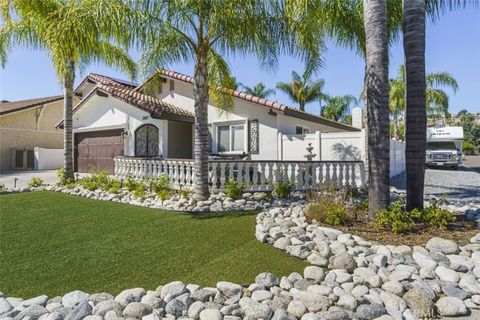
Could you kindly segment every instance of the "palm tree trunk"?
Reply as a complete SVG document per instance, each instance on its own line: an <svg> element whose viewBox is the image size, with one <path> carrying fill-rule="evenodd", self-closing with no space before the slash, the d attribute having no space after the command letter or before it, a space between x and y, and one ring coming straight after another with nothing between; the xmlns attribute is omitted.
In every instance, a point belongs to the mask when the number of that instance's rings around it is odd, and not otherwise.
<svg viewBox="0 0 480 320"><path fill-rule="evenodd" d="M64 178L73 181L74 179L73 147L73 89L75 77L75 67L72 61L69 65L69 70L68 74L64 78L64 145Z"/></svg>
<svg viewBox="0 0 480 320"><path fill-rule="evenodd" d="M195 113L195 157L194 161L195 175L195 179L194 183L195 187L195 193L194 198L197 200L205 200L209 197L208 174L208 101L209 101L208 86L207 50L201 50L201 48L197 54L194 73L194 86L193 91L195 102L194 101Z"/></svg>
<svg viewBox="0 0 480 320"><path fill-rule="evenodd" d="M404 45L406 80L406 118L405 125L406 151L406 198L407 210L411 210L415 208L423 209L425 165L426 143L426 93L425 70L425 4L424 0L409 0L403 2L404 30Z"/></svg>
<svg viewBox="0 0 480 320"><path fill-rule="evenodd" d="M389 191L389 156L390 145L389 136L389 111L388 98L389 94L388 71L387 19L386 0L364 0L364 9L366 40L366 72L365 77L366 99L368 130L368 137L369 205L369 216L372 220L379 209L384 209L388 207L390 198Z"/></svg>

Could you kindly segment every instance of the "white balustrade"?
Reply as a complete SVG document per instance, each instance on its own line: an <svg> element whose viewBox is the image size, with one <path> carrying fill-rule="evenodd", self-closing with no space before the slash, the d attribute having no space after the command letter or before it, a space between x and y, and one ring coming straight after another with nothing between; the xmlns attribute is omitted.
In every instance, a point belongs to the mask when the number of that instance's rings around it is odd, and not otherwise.
<svg viewBox="0 0 480 320"><path fill-rule="evenodd" d="M239 184L243 184L246 191L272 191L275 184L282 182L290 182L295 190L323 189L332 187L337 188L348 185L353 188L362 187L365 182L365 170L363 162L359 161L275 161L209 160L209 183L212 191L221 191L229 181L235 181ZM138 179L154 178L163 175L167 178L173 188L190 188L194 187L195 173L194 160L156 159L149 159L129 157L116 157L114 171L116 175L122 177L131 176Z"/></svg>

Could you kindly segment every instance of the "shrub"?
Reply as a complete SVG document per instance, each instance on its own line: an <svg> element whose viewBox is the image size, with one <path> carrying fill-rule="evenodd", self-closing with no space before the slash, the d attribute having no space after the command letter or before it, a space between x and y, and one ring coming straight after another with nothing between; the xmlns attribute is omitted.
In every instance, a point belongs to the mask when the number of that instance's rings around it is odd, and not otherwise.
<svg viewBox="0 0 480 320"><path fill-rule="evenodd" d="M169 180L164 176L162 175L158 177L158 178L151 181L151 185L152 191L158 194L160 191L165 190L169 190L170 188Z"/></svg>
<svg viewBox="0 0 480 320"><path fill-rule="evenodd" d="M75 183L74 182L71 178L68 178L68 179L64 177L64 168L60 168L56 171L56 175L58 178L59 179L58 184L61 185L66 186L64 185L70 186Z"/></svg>
<svg viewBox="0 0 480 320"><path fill-rule="evenodd" d="M146 198L146 187L144 184L140 183L139 183L133 191L133 195L137 198L142 199L142 200Z"/></svg>
<svg viewBox="0 0 480 320"><path fill-rule="evenodd" d="M374 223L375 228L379 230L387 228L391 230L394 233L402 233L407 231L411 229L415 222L419 220L422 214L419 210L415 209L411 211L406 211L402 204L402 200L399 200L394 203L390 205L388 209L380 210L375 218Z"/></svg>
<svg viewBox="0 0 480 320"><path fill-rule="evenodd" d="M437 203L433 203L425 208L422 216L422 220L430 225L431 227L440 229L441 230L446 230L449 222L450 223L457 221L454 216L450 211L440 208Z"/></svg>
<svg viewBox="0 0 480 320"><path fill-rule="evenodd" d="M133 176L128 175L125 180L125 185L126 189L130 192L135 191L133 190L137 189L138 185L140 185L141 184L132 177Z"/></svg>
<svg viewBox="0 0 480 320"><path fill-rule="evenodd" d="M225 186L225 192L226 196L233 199L237 199L241 197L243 192L243 186L238 184L236 181L232 180L229 180Z"/></svg>
<svg viewBox="0 0 480 320"><path fill-rule="evenodd" d="M284 182L282 181L275 184L273 192L273 195L278 198L283 199L290 197L292 190L293 187L291 183L289 182Z"/></svg>
<svg viewBox="0 0 480 320"><path fill-rule="evenodd" d="M109 191L108 190L108 189L110 185L110 181L115 178L110 178L108 172L106 171L92 171L89 178L101 189Z"/></svg>
<svg viewBox="0 0 480 320"><path fill-rule="evenodd" d="M119 180L115 179L111 179L108 184L106 188L106 192L107 191L111 193L118 194L121 188L121 183Z"/></svg>
<svg viewBox="0 0 480 320"><path fill-rule="evenodd" d="M40 187L43 183L44 182L42 178L38 177L32 177L32 178L28 184L29 187L33 188Z"/></svg>
<svg viewBox="0 0 480 320"><path fill-rule="evenodd" d="M467 155L475 155L477 151L477 150L474 144L468 141L463 141L462 148L464 154Z"/></svg>
<svg viewBox="0 0 480 320"><path fill-rule="evenodd" d="M95 180L90 177L86 177L80 180L79 179L79 184L89 191L94 191L98 189L99 187L96 180Z"/></svg>
<svg viewBox="0 0 480 320"><path fill-rule="evenodd" d="M186 189L180 189L178 192L181 198L188 199L189 199L192 193L190 190Z"/></svg>
<svg viewBox="0 0 480 320"><path fill-rule="evenodd" d="M170 197L170 191L167 189L162 189L164 190L160 190L157 194L158 198L163 201L169 199Z"/></svg>
<svg viewBox="0 0 480 320"><path fill-rule="evenodd" d="M0 182L0 192L4 192L6 189L6 187L4 183Z"/></svg>
<svg viewBox="0 0 480 320"><path fill-rule="evenodd" d="M331 225L343 225L347 223L346 209L343 205L331 199L324 197L326 198L317 198L315 202L310 204L307 209L306 215L309 220L315 220Z"/></svg>

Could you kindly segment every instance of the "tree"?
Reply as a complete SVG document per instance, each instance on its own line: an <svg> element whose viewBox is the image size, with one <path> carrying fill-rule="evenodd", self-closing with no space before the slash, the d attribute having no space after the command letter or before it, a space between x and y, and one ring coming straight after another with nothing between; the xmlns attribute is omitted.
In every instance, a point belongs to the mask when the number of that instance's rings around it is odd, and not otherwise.
<svg viewBox="0 0 480 320"><path fill-rule="evenodd" d="M301 77L296 71L292 71L292 81L289 83L282 82L278 82L276 88L287 94L291 100L298 104L301 111L305 111L305 105L312 102L321 100L325 98L326 96L322 91L325 83L323 79L320 79L312 81L311 78L312 74L310 71L306 70Z"/></svg>
<svg viewBox="0 0 480 320"><path fill-rule="evenodd" d="M228 64L222 56L239 52L258 56L264 66L276 65L279 48L289 53L299 53L305 61L319 61L321 38L320 34L307 41L302 41L302 30L307 27L302 23L301 16L293 13L284 19L273 12L282 13L287 9L275 3L252 0L239 1L233 0L175 1L177 0L153 1L144 0L135 6L145 18L141 22L136 33L143 50L141 62L145 74L154 74L157 69L178 61L194 60L193 90L195 115L194 170L195 199L202 200L209 197L208 183L208 103L210 99L215 106L223 110L230 110L233 106L233 98L228 94L235 86Z"/></svg>
<svg viewBox="0 0 480 320"><path fill-rule="evenodd" d="M266 99L270 96L275 95L275 90L273 89L267 89L265 85L261 82L252 87L246 86L240 83L240 87L244 90L243 91L251 95Z"/></svg>
<svg viewBox="0 0 480 320"><path fill-rule="evenodd" d="M136 72L136 66L125 51L108 41L122 32L110 22L112 13L120 11L123 6L115 1L97 0L71 1L51 0L3 0L1 4L1 13L5 24L0 27L0 57L4 66L9 52L15 45L46 50L52 61L56 74L64 89L64 178L74 180L72 114L73 92L76 70L91 62L101 62L126 72L133 78Z"/></svg>
<svg viewBox="0 0 480 320"><path fill-rule="evenodd" d="M390 113L392 117L393 131L393 136L396 140L400 138L399 130L400 130L399 116L404 113L405 107L405 69L403 65L400 65L396 78L389 79L390 90L389 95L389 105Z"/></svg>
<svg viewBox="0 0 480 320"><path fill-rule="evenodd" d="M389 116L388 97L389 93L388 76L388 50L387 27L387 6L385 1L373 0L364 0L364 20L366 40L365 44L366 54L365 95L365 101L368 117L368 154L369 160L368 167L370 179L368 188L369 200L369 216L372 220L379 209L384 209L388 207L390 199L389 184L389 178L390 168L389 163L390 157L389 152L390 148L389 131Z"/></svg>
<svg viewBox="0 0 480 320"><path fill-rule="evenodd" d="M331 120L340 121L350 113L350 107L352 103L357 103L357 99L351 95L343 95L345 96L326 97L325 102L326 100L326 105L321 108L321 115L326 118Z"/></svg>

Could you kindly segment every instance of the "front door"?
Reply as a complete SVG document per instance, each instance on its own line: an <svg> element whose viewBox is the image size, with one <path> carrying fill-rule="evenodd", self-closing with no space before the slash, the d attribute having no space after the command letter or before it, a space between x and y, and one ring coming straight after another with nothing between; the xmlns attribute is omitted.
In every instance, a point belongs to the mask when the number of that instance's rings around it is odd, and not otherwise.
<svg viewBox="0 0 480 320"><path fill-rule="evenodd" d="M135 132L135 156L140 157L151 157L158 156L159 152L159 132L157 127L151 124L147 124L139 127Z"/></svg>

